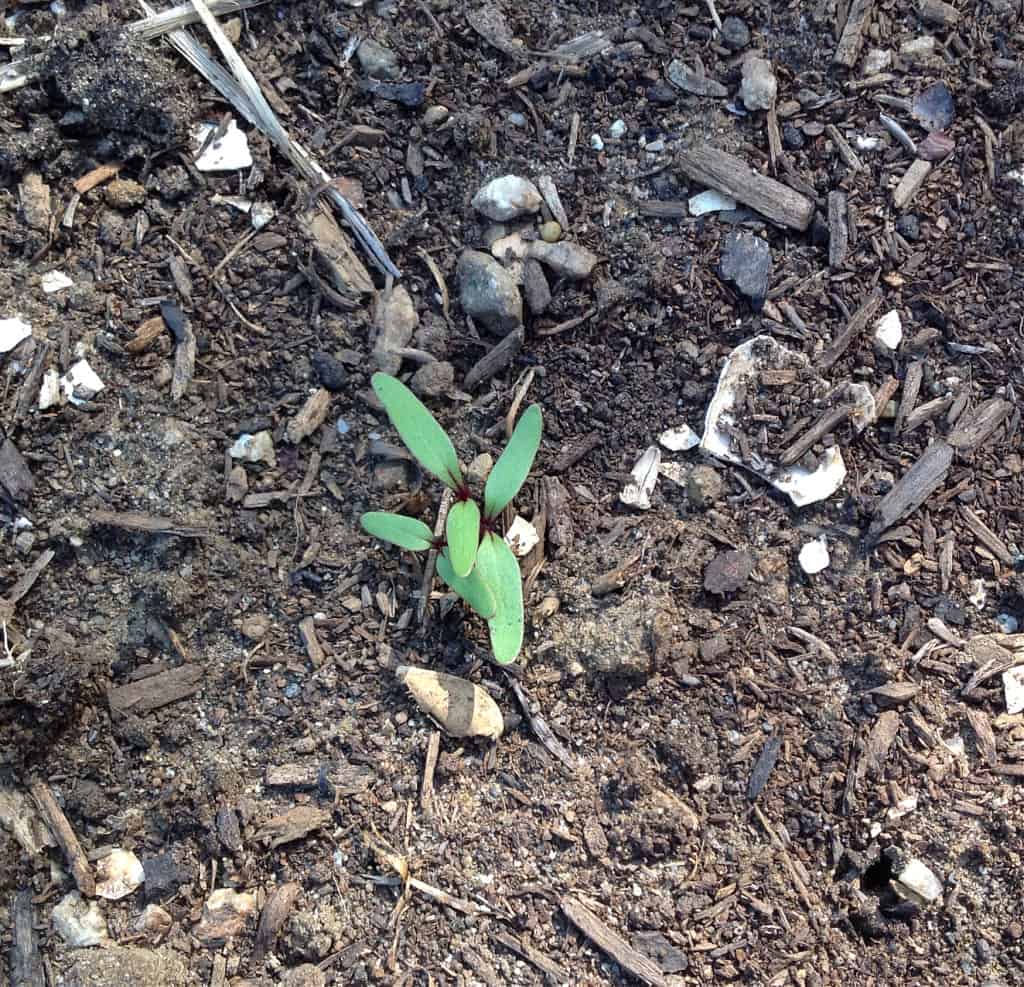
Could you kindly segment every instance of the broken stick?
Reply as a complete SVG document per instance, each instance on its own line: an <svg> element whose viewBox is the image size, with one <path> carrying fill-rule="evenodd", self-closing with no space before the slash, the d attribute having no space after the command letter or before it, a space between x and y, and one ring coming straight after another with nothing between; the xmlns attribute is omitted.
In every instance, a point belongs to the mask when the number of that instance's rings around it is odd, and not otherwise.
<svg viewBox="0 0 1024 987"><path fill-rule="evenodd" d="M95 879L87 858L70 824L46 783L39 778L29 782L29 791L39 810L66 857L80 894L87 897L95 896Z"/></svg>

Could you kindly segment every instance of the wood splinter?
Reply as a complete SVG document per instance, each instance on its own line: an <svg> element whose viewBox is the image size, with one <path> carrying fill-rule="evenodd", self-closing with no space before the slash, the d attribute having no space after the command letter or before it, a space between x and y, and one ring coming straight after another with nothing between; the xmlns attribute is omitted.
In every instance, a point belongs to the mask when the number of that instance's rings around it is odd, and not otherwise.
<svg viewBox="0 0 1024 987"><path fill-rule="evenodd" d="M79 891L84 897L94 897L96 890L95 879L86 854L83 850L66 816L54 797L49 787L40 778L29 782L29 791L44 819L65 855Z"/></svg>

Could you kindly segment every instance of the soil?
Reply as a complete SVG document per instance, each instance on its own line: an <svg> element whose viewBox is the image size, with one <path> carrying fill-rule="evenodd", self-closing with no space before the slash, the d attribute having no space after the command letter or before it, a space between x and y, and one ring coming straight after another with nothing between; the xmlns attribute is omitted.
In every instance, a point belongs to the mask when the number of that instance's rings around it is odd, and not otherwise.
<svg viewBox="0 0 1024 987"><path fill-rule="evenodd" d="M34 337L0 358L2 427L35 478L31 493L0 486L0 587L6 595L47 550L35 585L0 602L12 663L0 661L0 791L46 782L93 863L115 846L135 851L148 879L135 895L101 904L112 940L135 952L173 952L176 984L318 982L394 984L544 984L535 949L572 985L636 983L631 955L604 951L569 918L575 898L676 984L1023 984L1024 719L1007 711L999 675L964 690L985 660L969 644L1024 618L1024 479L1018 398L1024 354L1020 10L1004 1L957 5L959 22L924 25L912 5L876 5L863 46L892 54L880 83L831 62L846 5L719 4L752 31L742 51L721 45L704 4L509 3L484 18L449 0L361 6L302 0L247 10L236 23L238 44L289 129L347 189L401 271L421 325L412 345L455 365L455 384L428 402L465 458L501 451L506 412L528 369L546 420L540 456L516 509L547 526L543 566L528 580L526 649L511 672L578 768L559 762L487 652L486 628L434 588L425 626L417 619L423 560L375 544L356 525L363 510L402 508L433 524L441 492L392 452L399 441L368 394L375 301L324 290L298 217L317 192L243 119L255 165L241 172L198 173L186 135L199 122L219 123L230 107L163 42L127 39L132 5L70 3L59 21L46 7L15 3L15 28L39 59L37 80L0 98L0 317L29 321ZM803 510L744 470L683 451L643 512L618 502L634 462L665 428L700 425L728 352L756 334L770 334L814 363L874 289L903 317L904 343L895 353L876 346L869 325L822 374L830 388L855 380L896 402L869 429L833 428L849 472L838 493ZM469 200L489 178L551 175L571 220L566 234L601 258L591 278L557 280L513 362L469 394L460 382L498 340L463 317L454 280L458 254L494 239ZM677 203L702 190L673 166L678 150L708 141L815 198L818 215L808 232L778 229L746 209L692 218ZM0 828L0 942L11 947L15 893L31 891L38 949L50 973L114 983L53 930L51 910L74 885L58 848L32 854ZM442 736L428 798L422 792L434 726L394 679L399 663L468 677L495 697L507 721L498 745ZM932 442L993 397L1011 405L995 429L957 454L936 490L876 541L865 538L877 504ZM880 108L924 139L903 103L938 79L954 94L953 148L902 212L891 198L910 157L878 121ZM277 936L250 919L225 943L201 934L202 905L218 887L267 896L293 883ZM773 262L767 303L758 312L717 274L721 241L738 226L768 239ZM736 106L742 60L753 51L773 60L784 158L772 166L766 115ZM83 354L106 386L94 399L38 411L32 367L64 371ZM563 42L600 29L615 45L564 70L554 63L518 88L505 81ZM348 41L372 36L398 55L398 79L368 86ZM914 857L939 877L941 898L921 904L896 895L893 877ZM823 411L798 391L769 401L771 455L796 419ZM277 463L244 464L246 490L227 452L241 433L272 432ZM289 442L286 428L321 382L332 390L327 421L309 438ZM686 95L666 81L674 57L727 86L726 100ZM179 400L171 399L175 349L184 345L179 310L196 336L195 369ZM846 193L849 248L830 266L827 196ZM276 217L252 239L249 218L212 197L244 196L272 204ZM133 707L123 688L173 672L180 691ZM71 224L62 223L76 180L115 160L118 178L81 194ZM724 592L705 591L705 570L725 551L744 561ZM796 563L800 546L825 534L832 563L812 577ZM685 478L698 463L718 471L722 490L690 500ZM144 905L159 902L171 920L158 934L135 931ZM141 353L128 346L163 304L169 323ZM281 843L282 814L322 809ZM835 124L862 161L858 170L841 155L826 126ZM44 295L40 276L64 270L75 286ZM930 56L900 55L901 45L927 35L937 40ZM949 393L949 403L906 428L912 410ZM31 204L37 175L50 190L41 223ZM402 885L402 868L456 903ZM452 296L448 313L425 257L438 267ZM383 139L344 140L354 124L383 131ZM423 121L436 105L451 111L446 124ZM1020 638L991 639L1012 654Z"/></svg>

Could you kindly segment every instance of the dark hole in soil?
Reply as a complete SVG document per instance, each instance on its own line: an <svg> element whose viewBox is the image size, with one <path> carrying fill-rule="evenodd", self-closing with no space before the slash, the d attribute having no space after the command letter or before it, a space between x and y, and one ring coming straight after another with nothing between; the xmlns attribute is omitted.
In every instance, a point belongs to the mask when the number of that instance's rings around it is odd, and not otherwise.
<svg viewBox="0 0 1024 987"><path fill-rule="evenodd" d="M861 889L866 893L877 895L881 895L888 890L893 874L890 860L883 856L865 870L861 878Z"/></svg>

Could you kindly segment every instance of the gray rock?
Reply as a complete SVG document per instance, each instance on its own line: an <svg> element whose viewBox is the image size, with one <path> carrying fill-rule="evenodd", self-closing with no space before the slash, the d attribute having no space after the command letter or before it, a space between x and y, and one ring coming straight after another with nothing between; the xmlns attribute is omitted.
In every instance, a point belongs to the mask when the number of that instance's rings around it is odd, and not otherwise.
<svg viewBox="0 0 1024 987"><path fill-rule="evenodd" d="M367 39L360 44L356 54L361 67L366 74L372 78L388 80L397 79L401 73L398 57L395 52L371 39Z"/></svg>
<svg viewBox="0 0 1024 987"><path fill-rule="evenodd" d="M914 214L908 213L899 217L896 223L896 232L900 234L903 238L911 242L916 242L920 237L920 223L919 218Z"/></svg>
<svg viewBox="0 0 1024 987"><path fill-rule="evenodd" d="M558 275L575 280L583 279L589 277L598 261L598 257L580 244L565 240L555 243L549 243L542 240L535 240L529 242L529 256L543 263Z"/></svg>
<svg viewBox="0 0 1024 987"><path fill-rule="evenodd" d="M495 333L505 335L522 324L523 313L521 296L514 281L498 261L486 254L473 250L464 250L457 264L457 279L462 307L466 313Z"/></svg>
<svg viewBox="0 0 1024 987"><path fill-rule="evenodd" d="M721 37L722 43L732 51L740 51L750 43L750 31L747 25L741 18L734 16L728 16L722 20Z"/></svg>
<svg viewBox="0 0 1024 987"><path fill-rule="evenodd" d="M749 299L755 310L760 311L766 298L771 267L771 252L768 243L760 237L746 232L733 231L726 236L721 253L719 273L724 280L732 281L741 293Z"/></svg>
<svg viewBox="0 0 1024 987"><path fill-rule="evenodd" d="M451 363L445 362L431 362L420 367L413 376L410 386L414 393L421 397L436 397L451 391L454 386L454 369Z"/></svg>
<svg viewBox="0 0 1024 987"><path fill-rule="evenodd" d="M724 490L724 483L719 473L710 466L698 465L692 470L687 478L686 489L688 499L692 506L698 509L705 509L711 506L722 497Z"/></svg>
<svg viewBox="0 0 1024 987"><path fill-rule="evenodd" d="M777 95L778 84L770 62L764 58L750 57L743 63L740 97L748 110L768 110L773 106Z"/></svg>
<svg viewBox="0 0 1024 987"><path fill-rule="evenodd" d="M541 315L547 308L551 301L551 291L542 267L536 259L528 259L524 266L524 273L523 290L527 306L532 314Z"/></svg>
<svg viewBox="0 0 1024 987"><path fill-rule="evenodd" d="M311 358L312 366L321 385L329 391L336 393L344 389L347 373L340 361L325 351L316 351Z"/></svg>
<svg viewBox="0 0 1024 987"><path fill-rule="evenodd" d="M390 294L383 298L376 321L377 337L374 345L373 358L379 370L392 375L397 374L401 366L402 357L396 351L409 346L419 320L411 297L404 286L396 285Z"/></svg>
<svg viewBox="0 0 1024 987"><path fill-rule="evenodd" d="M52 910L52 922L55 929L68 946L75 948L94 946L107 940L108 934L106 919L100 909L98 902L85 900L77 891L71 891Z"/></svg>
<svg viewBox="0 0 1024 987"><path fill-rule="evenodd" d="M184 959L169 947L150 949L134 947L130 948L112 945L108 948L81 953L63 981L66 987L189 987L195 982Z"/></svg>
<svg viewBox="0 0 1024 987"><path fill-rule="evenodd" d="M724 98L728 96L728 91L724 85L713 79L690 70L682 61L676 59L670 63L666 73L671 83L689 94L703 97Z"/></svg>
<svg viewBox="0 0 1024 987"><path fill-rule="evenodd" d="M705 570L703 584L706 591L713 594L722 595L737 591L745 585L753 569L755 560L749 552L738 550L731 550L718 553Z"/></svg>

